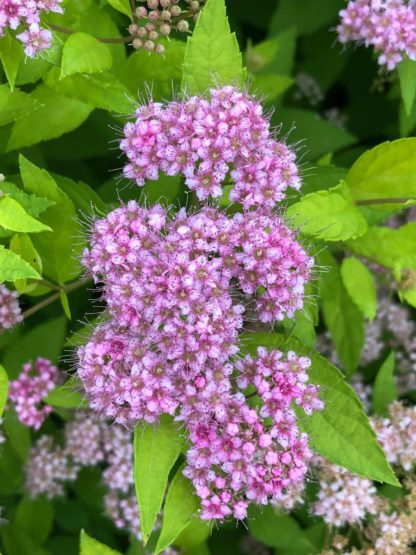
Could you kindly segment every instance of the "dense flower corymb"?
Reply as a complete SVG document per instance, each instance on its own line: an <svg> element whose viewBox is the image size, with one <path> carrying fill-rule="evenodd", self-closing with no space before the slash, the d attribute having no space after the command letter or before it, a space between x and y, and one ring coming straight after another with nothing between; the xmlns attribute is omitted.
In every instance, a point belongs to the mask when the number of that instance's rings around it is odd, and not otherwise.
<svg viewBox="0 0 416 555"><path fill-rule="evenodd" d="M175 101L165 104L152 102L137 109L135 122L126 124L124 131L125 136L120 145L130 161L124 170L124 175L142 187L146 179L157 180L160 171L170 175L183 175L188 188L195 191L200 201L221 196L227 175L231 178L232 189L230 193L231 201L240 203L247 209L253 206L272 208L285 197L285 190L289 187L297 189L301 186L295 162L295 154L282 142L276 140L270 128L269 118L264 115L261 104L247 94L228 86L218 89L211 89L209 101L195 96L183 102Z"/></svg>
<svg viewBox="0 0 416 555"><path fill-rule="evenodd" d="M8 28L15 30L23 28L23 31L16 37L24 44L26 56L34 57L39 51L49 47L52 39L52 33L48 30L41 27L40 22L41 12L49 12L64 13L61 6L62 0L2 0L0 3L0 36L4 34L5 30Z"/></svg>
<svg viewBox="0 0 416 555"><path fill-rule="evenodd" d="M19 305L17 300L19 296L18 292L9 290L4 284L0 284L0 329L10 329L24 320L23 319Z"/></svg>
<svg viewBox="0 0 416 555"><path fill-rule="evenodd" d="M373 47L377 54L379 64L386 66L388 70L393 70L406 55L412 60L416 59L416 5L414 1L396 0L351 0L345 9L340 12L341 21L337 29L340 41L344 43L352 41L358 41L368 47Z"/></svg>

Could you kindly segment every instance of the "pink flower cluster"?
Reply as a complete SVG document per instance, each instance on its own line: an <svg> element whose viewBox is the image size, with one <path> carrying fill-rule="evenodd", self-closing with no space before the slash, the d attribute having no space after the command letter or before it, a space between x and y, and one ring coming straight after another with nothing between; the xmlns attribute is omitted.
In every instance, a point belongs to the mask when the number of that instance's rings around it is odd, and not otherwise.
<svg viewBox="0 0 416 555"><path fill-rule="evenodd" d="M62 0L2 0L0 3L0 36L4 34L5 30L9 28L13 30L23 27L25 30L16 36L24 44L26 56L34 57L39 51L49 47L52 39L52 33L48 30L41 27L41 12L50 12L63 13L61 6Z"/></svg>
<svg viewBox="0 0 416 555"><path fill-rule="evenodd" d="M35 429L39 429L45 419L53 408L45 404L42 406L42 401L57 383L59 375L58 369L49 360L38 357L34 365L31 361L24 364L21 374L16 380L12 380L9 385L9 398L15 403L15 407L20 421L24 424Z"/></svg>
<svg viewBox="0 0 416 555"><path fill-rule="evenodd" d="M289 187L299 189L301 183L295 162L295 154L282 142L278 142L271 133L269 120L263 113L262 106L245 92L241 92L229 86L218 89L211 89L209 101L199 97L192 97L184 102L174 101L165 105L152 102L137 109L135 122L126 124L124 131L125 136L120 145L130 161L124 168L124 175L142 187L146 179L157 180L160 170L169 176L183 175L188 188L195 191L199 200L220 197L223 193L224 182L228 176L233 185L230 194L230 201L241 203L245 209L255 206L271 208L285 197L285 190Z"/></svg>
<svg viewBox="0 0 416 555"><path fill-rule="evenodd" d="M386 66L388 70L393 70L402 59L406 56L413 60L416 59L416 3L412 0L408 1L402 0L350 0L346 8L340 12L341 21L337 29L340 41L344 43L351 41L358 41L368 47L373 47L378 56L378 64Z"/></svg>
<svg viewBox="0 0 416 555"><path fill-rule="evenodd" d="M302 306L304 285L309 277L312 261L278 217L256 211L230 218L213 208L206 208L189 217L182 209L172 220L161 206L145 209L132 200L127 206L117 209L95 224L91 248L84 253L84 264L91 272L95 280L104 282L104 295L112 320L97 327L91 341L79 350L79 373L93 408L122 423L139 419L155 422L161 413L174 414L186 385L196 378L204 366L215 370L238 352L238 331L242 328L244 307L242 301L255 303L261 322L272 322L294 314Z"/></svg>
<svg viewBox="0 0 416 555"><path fill-rule="evenodd" d="M23 319L19 305L17 300L19 296L18 292L9 290L4 284L0 284L0 329L10 329L24 320Z"/></svg>

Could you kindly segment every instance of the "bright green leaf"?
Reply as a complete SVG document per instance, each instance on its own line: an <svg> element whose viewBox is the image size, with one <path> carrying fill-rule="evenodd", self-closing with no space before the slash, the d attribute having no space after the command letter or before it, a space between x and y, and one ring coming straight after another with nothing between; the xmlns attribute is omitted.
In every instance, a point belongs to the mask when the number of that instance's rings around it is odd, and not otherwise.
<svg viewBox="0 0 416 555"><path fill-rule="evenodd" d="M352 299L360 310L371 320L375 317L377 308L376 287L374 277L367 267L358 259L354 257L343 258L341 266L341 273L343 282L346 289Z"/></svg>
<svg viewBox="0 0 416 555"><path fill-rule="evenodd" d="M210 535L211 530L211 526L210 522L204 521L200 519L199 515L194 517L186 527L179 535L175 540L175 544L183 548L191 548L195 546L199 545L205 541Z"/></svg>
<svg viewBox="0 0 416 555"><path fill-rule="evenodd" d="M242 65L242 58L235 34L231 33L226 14L225 0L208 0L197 20L193 34L188 37L183 68L182 88L190 94L204 93L209 87L215 83L236 85L243 86L245 81L245 72Z"/></svg>
<svg viewBox="0 0 416 555"><path fill-rule="evenodd" d="M409 58L405 57L398 66L398 71L400 83L401 94L404 104L407 115L411 113L414 102L416 95L416 61Z"/></svg>
<svg viewBox="0 0 416 555"><path fill-rule="evenodd" d="M155 550L155 555L159 554L175 541L175 540L191 521L191 520L196 513L199 507L199 500L195 493L192 482L183 476L181 467L177 472L171 483L167 494L163 512L163 517L161 531Z"/></svg>
<svg viewBox="0 0 416 555"><path fill-rule="evenodd" d="M76 390L76 385L80 386L79 382L70 379L64 384L56 387L48 393L44 400L48 404L54 407L63 408L71 408L78 409L84 406L84 396L80 392Z"/></svg>
<svg viewBox="0 0 416 555"><path fill-rule="evenodd" d="M107 45L88 34L78 32L69 36L64 45L62 57L61 79L75 74L84 73L91 73L100 72L111 69L113 61L111 53Z"/></svg>
<svg viewBox="0 0 416 555"><path fill-rule="evenodd" d="M61 304L66 316L70 320L72 320L70 307L68 297L65 291L61 290L59 292Z"/></svg>
<svg viewBox="0 0 416 555"><path fill-rule="evenodd" d="M328 241L343 241L363 235L367 229L366 221L352 200L347 187L342 181L338 186L326 191L319 191L305 196L297 203L290 206L286 212L286 216L291 226L299 227L303 234L310 235Z"/></svg>
<svg viewBox="0 0 416 555"><path fill-rule="evenodd" d="M134 475L136 492L139 508L142 534L145 543L147 542L160 510L168 480L169 473L179 455L183 441L171 418L166 416L162 418L159 424L151 425L146 423L136 427L134 437Z"/></svg>
<svg viewBox="0 0 416 555"><path fill-rule="evenodd" d="M6 125L21 117L22 117L38 108L41 104L30 95L19 90L11 91L8 85L0 85L0 125Z"/></svg>
<svg viewBox="0 0 416 555"><path fill-rule="evenodd" d="M21 43L7 30L4 36L0 38L0 59L9 84L12 91L14 90L15 82L19 67L24 59L23 49Z"/></svg>
<svg viewBox="0 0 416 555"><path fill-rule="evenodd" d="M121 555L118 551L114 550L91 537L87 535L83 529L80 536L80 555Z"/></svg>
<svg viewBox="0 0 416 555"><path fill-rule="evenodd" d="M8 392L8 377L7 373L4 368L0 365L0 418L3 414L4 408L7 400Z"/></svg>
<svg viewBox="0 0 416 555"><path fill-rule="evenodd" d="M5 181L0 184L0 191L4 194L8 195L19 203L24 208L27 213L36 218L49 207L54 205L55 202L46 198L37 196L33 194L28 194L12 183L11 183Z"/></svg>
<svg viewBox="0 0 416 555"><path fill-rule="evenodd" d="M374 384L372 399L372 411L383 416L388 416L388 406L399 397L396 384L394 378L395 356L394 350L392 351L383 363L378 372Z"/></svg>
<svg viewBox="0 0 416 555"><path fill-rule="evenodd" d="M42 106L16 121L13 127L7 148L10 151L33 145L45 141L56 138L77 128L84 122L92 111L92 107L78 100L69 98L59 94L43 84L37 87L31 94L35 101L39 102Z"/></svg>
<svg viewBox="0 0 416 555"><path fill-rule="evenodd" d="M18 233L13 236L10 242L10 250L19 255L24 260L30 264L41 276L42 274L43 268L41 259L32 242L29 236L24 233ZM21 293L29 293L39 286L37 281L27 282L27 280L16 280L15 283L16 288Z"/></svg>
<svg viewBox="0 0 416 555"><path fill-rule="evenodd" d="M4 281L14 281L20 279L39 279L42 277L33 268L32 266L25 261L18 255L0 245L0 283Z"/></svg>
<svg viewBox="0 0 416 555"><path fill-rule="evenodd" d="M6 229L17 232L28 233L37 233L45 231L53 231L49 226L43 224L28 214L21 205L9 196L5 196L0 199L0 225Z"/></svg>
<svg viewBox="0 0 416 555"><path fill-rule="evenodd" d="M403 138L390 142L383 143L362 154L352 166L347 175L346 181L350 188L354 199L359 200L383 199L387 198L416 197L416 138ZM383 209L390 205L385 204L374 208Z"/></svg>
<svg viewBox="0 0 416 555"><path fill-rule="evenodd" d="M312 449L336 464L346 468L355 473L378 481L398 486L399 484L378 442L360 401L354 390L345 380L340 371L325 358L316 352L311 352L309 348L305 348L296 340L287 341L283 335L268 333L248 333L244 335L243 352L249 352L253 354L258 346L288 350L293 350L310 358L312 363L309 373L310 382L320 386L320 397L325 403L323 411L316 411L309 417L299 410L299 421L304 431L308 433Z"/></svg>
<svg viewBox="0 0 416 555"><path fill-rule="evenodd" d="M132 17L132 10L131 5L129 0L107 0L110 5L115 9L120 12L126 15L130 18Z"/></svg>

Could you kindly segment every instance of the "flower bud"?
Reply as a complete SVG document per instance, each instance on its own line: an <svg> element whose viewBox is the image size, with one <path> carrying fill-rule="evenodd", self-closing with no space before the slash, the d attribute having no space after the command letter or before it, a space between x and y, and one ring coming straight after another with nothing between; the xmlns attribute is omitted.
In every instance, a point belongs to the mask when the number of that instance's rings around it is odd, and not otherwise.
<svg viewBox="0 0 416 555"><path fill-rule="evenodd" d="M139 27L138 32L137 30L137 35L138 37L143 38L147 37L147 29L144 27Z"/></svg>
<svg viewBox="0 0 416 555"><path fill-rule="evenodd" d="M161 19L165 21L169 21L171 18L171 12L169 10L165 10L161 12L160 17Z"/></svg>
<svg viewBox="0 0 416 555"><path fill-rule="evenodd" d="M165 23L160 26L159 30L162 35L167 36L170 34L171 30L171 28L169 24Z"/></svg>
<svg viewBox="0 0 416 555"><path fill-rule="evenodd" d="M195 12L199 11L200 7L200 5L198 1L194 0L190 2L190 10L194 12Z"/></svg>
<svg viewBox="0 0 416 555"><path fill-rule="evenodd" d="M165 50L165 49L164 45L160 44L157 44L155 48L155 52L159 54L164 54Z"/></svg>
<svg viewBox="0 0 416 555"><path fill-rule="evenodd" d="M135 38L132 43L133 46L136 50L141 48L143 45L143 43L141 39L137 38Z"/></svg>
<svg viewBox="0 0 416 555"><path fill-rule="evenodd" d="M172 6L171 10L171 15L174 17L178 17L181 13L181 8L178 6Z"/></svg>
<svg viewBox="0 0 416 555"><path fill-rule="evenodd" d="M165 9L170 7L171 5L171 0L160 0L160 3L161 7Z"/></svg>
<svg viewBox="0 0 416 555"><path fill-rule="evenodd" d="M149 16L148 16L150 21L157 21L159 19L160 15L158 10L153 10L149 12Z"/></svg>
<svg viewBox="0 0 416 555"><path fill-rule="evenodd" d="M159 35L158 34L156 31L151 31L149 34L149 39L153 41L157 40Z"/></svg>
<svg viewBox="0 0 416 555"><path fill-rule="evenodd" d="M177 24L177 30L180 32L187 32L189 29L189 23L185 20L180 20Z"/></svg>
<svg viewBox="0 0 416 555"><path fill-rule="evenodd" d="M136 24L132 24L128 26L128 31L131 36L137 36L138 30L139 30L139 26Z"/></svg>
<svg viewBox="0 0 416 555"><path fill-rule="evenodd" d="M148 0L147 5L148 3L148 7L150 10L154 10L158 8L159 6L159 0Z"/></svg>
<svg viewBox="0 0 416 555"><path fill-rule="evenodd" d="M148 23L145 25L145 29L146 28L148 32L154 31L156 28L156 26L152 23Z"/></svg>
<svg viewBox="0 0 416 555"><path fill-rule="evenodd" d="M154 50L155 49L155 45L153 41L152 40L148 40L143 44L144 48L150 52Z"/></svg>
<svg viewBox="0 0 416 555"><path fill-rule="evenodd" d="M140 7L139 7L135 10L135 14L137 18L146 18L148 14L148 13L147 9L143 6Z"/></svg>

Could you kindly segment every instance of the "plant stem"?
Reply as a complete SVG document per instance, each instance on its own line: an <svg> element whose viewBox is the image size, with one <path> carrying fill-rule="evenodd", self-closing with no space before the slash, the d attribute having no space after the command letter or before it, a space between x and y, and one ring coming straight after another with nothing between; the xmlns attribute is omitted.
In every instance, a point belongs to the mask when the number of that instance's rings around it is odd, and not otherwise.
<svg viewBox="0 0 416 555"><path fill-rule="evenodd" d="M361 206L369 205L392 204L404 204L409 201L416 201L416 197L395 197L391 198L378 198L374 199L356 200L354 204Z"/></svg>
<svg viewBox="0 0 416 555"><path fill-rule="evenodd" d="M114 38L98 37L94 37L99 41L103 43L124 44L132 42L132 36L127 36L129 37ZM46 24L53 30L66 34L70 35L75 33L76 31L57 25L50 23Z"/></svg>
<svg viewBox="0 0 416 555"><path fill-rule="evenodd" d="M86 280L78 280L65 286L59 288L57 292L44 299L35 305L24 311L22 315L24 319L28 318L43 308L54 302L60 298L61 291L68 293L77 289L87 284L89 282Z"/></svg>

